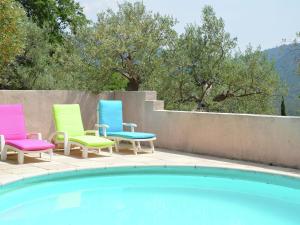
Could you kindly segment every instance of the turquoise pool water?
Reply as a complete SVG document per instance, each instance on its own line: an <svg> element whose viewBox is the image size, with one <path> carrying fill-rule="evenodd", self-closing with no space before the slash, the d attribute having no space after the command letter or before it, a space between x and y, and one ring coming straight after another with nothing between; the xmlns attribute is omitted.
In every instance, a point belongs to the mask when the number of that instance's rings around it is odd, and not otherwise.
<svg viewBox="0 0 300 225"><path fill-rule="evenodd" d="M225 169L182 167L141 167L139 168L122 168L102 169L71 172L32 178L3 186L0 190L0 225L112 225L193 225L296 225L300 225L300 180L282 176Z"/></svg>

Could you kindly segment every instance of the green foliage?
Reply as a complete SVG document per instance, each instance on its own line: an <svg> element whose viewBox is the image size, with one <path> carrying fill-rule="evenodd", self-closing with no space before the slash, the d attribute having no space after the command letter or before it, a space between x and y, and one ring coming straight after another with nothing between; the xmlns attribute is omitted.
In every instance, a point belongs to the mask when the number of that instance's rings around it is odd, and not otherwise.
<svg viewBox="0 0 300 225"><path fill-rule="evenodd" d="M300 115L300 101L298 97L300 92L300 77L298 73L298 67L300 60L300 44L295 44L293 43L288 45L284 45L270 49L264 51L268 56L269 60L274 62L276 70L277 70L280 76L281 81L285 84L288 90L288 93L284 93L286 106L288 109L288 114L293 116ZM281 100L282 99L278 98L275 104L278 109L278 114L280 114L280 108Z"/></svg>
<svg viewBox="0 0 300 225"><path fill-rule="evenodd" d="M269 62L265 54L258 49L254 50L250 47L244 53L240 53L230 60L230 63L224 68L224 72L219 82L217 82L216 87L211 91L212 99L210 109L214 111L227 112L256 113L262 114L264 113L269 114L274 113L274 100L277 95L281 93L281 89L279 77L275 69L273 64Z"/></svg>
<svg viewBox="0 0 300 225"><path fill-rule="evenodd" d="M226 32L224 22L221 18L217 18L212 7L206 6L202 11L202 25L188 25L184 34L178 36L174 29L176 22L174 18L147 11L142 2L132 3L126 2L120 5L117 11L108 10L99 14L97 22L91 26L87 26L87 22L80 6L73 0L49 0L45 1L27 0L18 0L25 8L31 20L26 22L26 17L19 6L12 12L1 6L6 16L0 15L1 21L7 21L0 25L0 34L8 33L9 38L4 35L0 36L0 50L6 53L0 56L6 59L1 61L2 67L0 85L0 89L77 89L98 92L105 90L136 90L153 89L158 91L159 97L165 100L167 109L195 110L225 112L254 113L274 113L274 100L278 95L282 96L280 82L274 67L260 49L254 49L250 46L246 51L233 54L237 41ZM2 0L6 3L13 4L8 0Z"/></svg>
<svg viewBox="0 0 300 225"><path fill-rule="evenodd" d="M118 6L119 10L116 12L109 10L98 15L98 21L95 25L90 35L94 37L92 42L92 46L89 50L91 56L102 66L98 72L98 76L94 79L103 80L105 76L110 79L112 75L117 73L123 77L128 81L127 86L127 90L137 90L141 88L141 84L145 84L154 75L156 70L161 66L163 61L160 55L161 49L166 48L176 35L173 27L176 21L169 17L146 11L145 6L139 2L132 4L127 2Z"/></svg>
<svg viewBox="0 0 300 225"><path fill-rule="evenodd" d="M225 30L223 20L216 17L211 7L208 6L203 9L203 24L200 26L194 25L190 25L186 28L186 32L180 37L173 50L169 52L170 56L168 58L172 61L169 65L169 71L163 85L159 84L155 88L159 90L159 95L166 100L166 107L172 109L194 109L204 111L233 112L248 113L273 113L273 97L275 92L279 86L279 78L273 66L259 49L254 50L250 47L243 53L239 53L232 57L232 51L236 44L236 39L232 38Z"/></svg>
<svg viewBox="0 0 300 225"><path fill-rule="evenodd" d="M79 3L73 0L16 0L21 3L27 13L28 17L40 27L43 28L46 26L48 27L49 37L51 41L62 41L63 36L68 30L74 33L81 27L87 24L87 20Z"/></svg>
<svg viewBox="0 0 300 225"><path fill-rule="evenodd" d="M198 106L196 107L199 109L207 108L206 96L221 74L221 69L225 64L227 58L236 44L236 40L231 38L229 34L224 29L224 24L223 20L216 17L212 8L208 6L203 9L202 18L203 22L201 26L195 25L188 25L186 28L185 33L181 35L176 44L173 51L170 52L170 59L175 60L171 65L171 76L178 80L177 89L178 96L176 100L177 105L184 105L187 103L196 102Z"/></svg>
<svg viewBox="0 0 300 225"><path fill-rule="evenodd" d="M25 13L21 6L12 0L1 0L0 5L0 75L1 75L3 68L14 59L16 55L22 53L25 39L26 32L25 34L24 24L26 23L26 18ZM1 83L1 76L0 81Z"/></svg>
<svg viewBox="0 0 300 225"><path fill-rule="evenodd" d="M48 35L47 29L42 29L33 23L29 22L26 26L26 30L28 31L26 39L26 44L24 48L24 53L17 56L15 61L8 66L3 73L3 82L0 83L0 87L3 89L80 89L85 87L81 86L82 74L81 74L83 67L79 56L71 41L67 37L61 45L48 42L49 33Z"/></svg>

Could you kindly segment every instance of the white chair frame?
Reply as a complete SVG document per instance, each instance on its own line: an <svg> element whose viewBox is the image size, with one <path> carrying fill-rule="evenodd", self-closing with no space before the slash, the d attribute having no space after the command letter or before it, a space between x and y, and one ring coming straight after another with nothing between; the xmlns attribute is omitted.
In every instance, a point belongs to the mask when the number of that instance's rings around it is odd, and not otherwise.
<svg viewBox="0 0 300 225"><path fill-rule="evenodd" d="M127 138L112 136L107 136L107 129L110 127L106 124L95 124L95 128L98 130L100 128L102 129L103 135L104 137L112 140L115 141L115 148L116 152L119 152L119 145L120 141L123 141L130 142L132 145L135 156L136 154L137 156L138 152L149 152L154 153L155 151L154 143L153 143L156 139L156 137L144 139L135 139ZM130 132L135 132L135 130L134 130L137 126L136 124L132 123L123 123L122 125L126 127L130 127ZM149 142L150 146L150 149L146 149L141 147L141 142Z"/></svg>
<svg viewBox="0 0 300 225"><path fill-rule="evenodd" d="M94 148L88 147L77 142L71 141L69 141L68 134L65 132L54 132L50 137L50 141L54 144L63 144L64 146L64 155L68 156L70 153L72 145L74 145L80 147L82 150L82 158L88 158L88 153L94 153L101 154L101 148ZM64 136L64 140L60 141L58 141L55 139L57 135L62 135ZM96 131L92 131L88 130L84 133L87 134L93 132L94 134L94 135L98 136L98 132ZM112 146L110 146L106 148L108 148L110 155L112 155Z"/></svg>
<svg viewBox="0 0 300 225"><path fill-rule="evenodd" d="M4 135L0 135L0 146L1 156L1 160L4 161L7 159L7 152L10 150L17 152L18 156L18 162L19 164L23 164L24 162L24 154L27 153L25 154L39 153L41 159L42 156L42 153L48 153L50 158L50 161L52 161L53 153L53 149L47 149L43 150L31 151L22 150L10 145L5 143L5 139ZM33 139L29 137L35 136L37 140L42 140L42 136L41 133L28 133L27 136L28 139Z"/></svg>

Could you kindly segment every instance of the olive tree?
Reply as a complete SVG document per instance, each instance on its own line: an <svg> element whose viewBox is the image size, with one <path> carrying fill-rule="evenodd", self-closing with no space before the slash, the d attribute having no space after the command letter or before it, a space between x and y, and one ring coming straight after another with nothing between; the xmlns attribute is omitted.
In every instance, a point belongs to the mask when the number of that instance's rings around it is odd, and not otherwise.
<svg viewBox="0 0 300 225"><path fill-rule="evenodd" d="M41 28L47 27L49 33L49 37L48 37L51 42L63 42L64 35L67 33L74 33L83 26L85 26L88 22L82 8L79 3L74 0L15 0L23 6L25 10L28 17L36 24Z"/></svg>
<svg viewBox="0 0 300 225"><path fill-rule="evenodd" d="M138 90L154 75L159 67L162 66L163 60L161 56L162 49L167 49L171 41L176 37L176 33L173 27L176 22L173 18L155 13L146 10L145 6L140 2L132 3L126 2L119 5L118 11L108 10L98 15L98 21L90 32L92 39L92 45L89 49L89 57L93 57L93 61L100 67L96 79L100 82L104 79L109 79L115 75L121 76L127 80L127 90Z"/></svg>
<svg viewBox="0 0 300 225"><path fill-rule="evenodd" d="M225 26L222 18L217 18L211 6L207 6L203 9L202 16L202 23L200 26L196 25L187 25L185 33L180 36L176 44L165 55L169 55L168 72L166 75L164 84L155 86L159 91L160 96L166 100L167 108L192 109L207 111L234 112L259 113L271 113L273 107L272 103L272 99L279 84L279 78L272 63L271 64L260 50L249 47L244 53L239 52L235 56L233 51L237 42L236 38L232 38L229 33L225 31Z"/></svg>
<svg viewBox="0 0 300 225"><path fill-rule="evenodd" d="M14 60L10 64L6 66L2 73L2 83L0 83L0 88L3 89L50 89L85 89L85 84L84 80L85 76L85 64L81 61L80 51L73 43L72 36L66 36L61 44L48 42L49 36L48 29L41 28L32 22L28 22L25 27L27 31L24 47L24 51L16 56Z"/></svg>
<svg viewBox="0 0 300 225"><path fill-rule="evenodd" d="M24 43L26 36L26 31L24 27L26 20L25 12L19 4L12 0L1 0L0 7L0 76L4 66L5 66L13 60L14 60L15 56L19 54L23 51Z"/></svg>

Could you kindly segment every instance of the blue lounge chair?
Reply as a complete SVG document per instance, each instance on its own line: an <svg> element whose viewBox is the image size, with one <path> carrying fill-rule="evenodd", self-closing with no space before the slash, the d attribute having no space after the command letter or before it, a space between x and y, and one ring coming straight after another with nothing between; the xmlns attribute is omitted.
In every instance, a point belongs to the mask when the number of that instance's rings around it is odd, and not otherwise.
<svg viewBox="0 0 300 225"><path fill-rule="evenodd" d="M134 132L134 128L138 126L133 123L123 123L122 108L122 101L106 100L100 100L98 104L97 114L98 120L96 126L99 131L99 134L115 141L115 146L117 153L119 149L119 141L127 141L132 143L134 153L136 154L140 151L144 151L146 150L141 148L141 142L150 142L150 150L153 154L154 150L154 146L153 141L156 140L156 135L151 133ZM125 131L122 127L129 127L131 131Z"/></svg>

